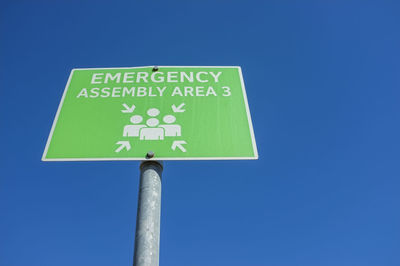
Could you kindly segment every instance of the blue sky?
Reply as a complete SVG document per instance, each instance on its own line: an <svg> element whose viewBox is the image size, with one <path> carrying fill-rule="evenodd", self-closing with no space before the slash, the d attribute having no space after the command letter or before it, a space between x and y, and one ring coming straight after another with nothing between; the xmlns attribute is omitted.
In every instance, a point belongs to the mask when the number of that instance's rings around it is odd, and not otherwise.
<svg viewBox="0 0 400 266"><path fill-rule="evenodd" d="M0 2L0 178L0 266L132 265L138 186L139 162L40 162L41 157L70 69L85 67L119 67L159 65L240 65L243 71L260 159L256 161L201 161L167 162L164 171L162 208L160 265L184 266L209 265L337 266L399 265L400 229L399 105L400 65L400 5L394 1L93 1L17 1Z"/></svg>

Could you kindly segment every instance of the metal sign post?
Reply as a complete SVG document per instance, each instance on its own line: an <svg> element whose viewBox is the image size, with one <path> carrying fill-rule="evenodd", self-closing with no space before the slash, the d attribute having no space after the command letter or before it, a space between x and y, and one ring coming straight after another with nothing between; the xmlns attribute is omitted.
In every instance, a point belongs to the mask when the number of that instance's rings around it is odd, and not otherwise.
<svg viewBox="0 0 400 266"><path fill-rule="evenodd" d="M133 266L159 266L159 251L160 229L161 197L161 187L163 164L159 161L143 161L140 166L140 179L138 204L135 239L134 256Z"/></svg>
<svg viewBox="0 0 400 266"><path fill-rule="evenodd" d="M72 70L66 86L50 132L42 158L43 161L69 161L144 160L140 166L140 180L133 266L159 266L160 219L161 205L161 176L163 168L162 160L230 160L259 159L241 68L237 66L147 66L143 67L100 68L84 68Z"/></svg>

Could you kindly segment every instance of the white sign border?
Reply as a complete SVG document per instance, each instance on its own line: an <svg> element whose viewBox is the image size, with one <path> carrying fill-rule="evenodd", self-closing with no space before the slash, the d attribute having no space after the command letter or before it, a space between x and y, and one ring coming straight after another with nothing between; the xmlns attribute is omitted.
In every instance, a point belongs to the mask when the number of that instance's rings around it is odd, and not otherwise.
<svg viewBox="0 0 400 266"><path fill-rule="evenodd" d="M171 157L155 158L147 159L143 157L130 157L102 158L46 158L47 153L60 112L61 112L62 106L74 72L76 70L94 70L117 69L135 69L140 68L155 67L153 66L142 66L138 67L123 67L101 68L76 68L72 69L65 88L52 125L41 160L44 161L134 161L141 160L139 161L148 160L258 160L258 154L252 122L243 78L242 71L240 66L156 66L162 68L237 68L239 73L243 96L246 110L248 123L252 142L254 157Z"/></svg>

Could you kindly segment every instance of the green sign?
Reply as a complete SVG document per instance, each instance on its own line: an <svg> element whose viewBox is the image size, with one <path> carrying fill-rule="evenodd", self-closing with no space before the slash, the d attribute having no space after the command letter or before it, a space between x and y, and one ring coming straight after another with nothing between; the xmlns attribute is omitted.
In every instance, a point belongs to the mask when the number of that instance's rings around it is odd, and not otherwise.
<svg viewBox="0 0 400 266"><path fill-rule="evenodd" d="M257 159L258 155L241 71L240 67L188 67L167 66L161 67L106 68L78 69L72 70L54 121L45 149L42 160L46 161L111 160L143 160L149 151L153 151L155 160L212 160L235 159Z"/></svg>

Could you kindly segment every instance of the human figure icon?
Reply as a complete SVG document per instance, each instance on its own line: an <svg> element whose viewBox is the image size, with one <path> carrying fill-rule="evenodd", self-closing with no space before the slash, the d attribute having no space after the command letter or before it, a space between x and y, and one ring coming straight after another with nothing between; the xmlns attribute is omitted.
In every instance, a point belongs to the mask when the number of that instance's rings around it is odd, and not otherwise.
<svg viewBox="0 0 400 266"><path fill-rule="evenodd" d="M176 124L173 124L176 120L175 116L171 115L167 115L163 117L163 120L165 124L158 126L165 130L165 136L169 136L172 137L177 136L181 136L181 126Z"/></svg>
<svg viewBox="0 0 400 266"><path fill-rule="evenodd" d="M156 108L151 108L147 110L147 114L152 117L155 117L159 115L160 113L160 111Z"/></svg>
<svg viewBox="0 0 400 266"><path fill-rule="evenodd" d="M127 125L124 127L123 134L124 137L138 137L141 128L145 127L145 125L144 124L140 124L143 120L142 116L138 115L135 115L131 117L130 120L133 125Z"/></svg>
<svg viewBox="0 0 400 266"><path fill-rule="evenodd" d="M146 125L149 127L144 127L140 129L140 140L163 140L164 138L164 129L160 127L156 127L159 125L159 120L156 118L151 118L146 121Z"/></svg>

